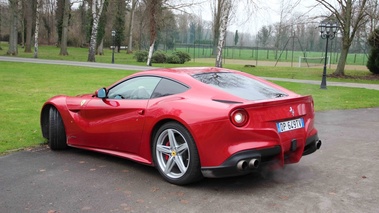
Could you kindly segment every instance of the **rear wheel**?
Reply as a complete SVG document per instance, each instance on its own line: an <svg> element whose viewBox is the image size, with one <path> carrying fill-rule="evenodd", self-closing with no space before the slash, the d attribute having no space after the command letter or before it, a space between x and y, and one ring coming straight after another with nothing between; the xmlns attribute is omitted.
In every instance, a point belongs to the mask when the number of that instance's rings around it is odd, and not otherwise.
<svg viewBox="0 0 379 213"><path fill-rule="evenodd" d="M62 150L67 148L66 135L64 125L60 114L56 108L52 106L49 110L49 127L48 125L49 130L49 134L48 143L49 147L53 150Z"/></svg>
<svg viewBox="0 0 379 213"><path fill-rule="evenodd" d="M158 131L154 138L153 149L153 158L156 167L165 180L173 184L182 185L188 184L196 181L202 178L202 175L200 169L200 162L197 149L193 139L188 130L181 125L175 122L171 122L163 125Z"/></svg>

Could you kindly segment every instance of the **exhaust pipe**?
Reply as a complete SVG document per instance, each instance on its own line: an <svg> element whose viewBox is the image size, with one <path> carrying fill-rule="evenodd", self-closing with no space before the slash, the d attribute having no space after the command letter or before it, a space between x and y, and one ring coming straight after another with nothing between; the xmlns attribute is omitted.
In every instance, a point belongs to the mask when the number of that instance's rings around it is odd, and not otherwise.
<svg viewBox="0 0 379 213"><path fill-rule="evenodd" d="M319 140L314 144L316 145L316 149L320 149L320 148L322 144L321 140Z"/></svg>
<svg viewBox="0 0 379 213"><path fill-rule="evenodd" d="M242 160L238 162L237 165L237 169L241 171L245 170L248 166L248 162L246 160Z"/></svg>
<svg viewBox="0 0 379 213"><path fill-rule="evenodd" d="M257 159L251 159L248 164L249 168L254 169L258 168L260 163L261 162Z"/></svg>
<svg viewBox="0 0 379 213"><path fill-rule="evenodd" d="M237 163L237 169L241 171L243 171L249 168L250 169L257 169L259 167L260 161L259 159L254 158L248 161L249 160L242 160Z"/></svg>

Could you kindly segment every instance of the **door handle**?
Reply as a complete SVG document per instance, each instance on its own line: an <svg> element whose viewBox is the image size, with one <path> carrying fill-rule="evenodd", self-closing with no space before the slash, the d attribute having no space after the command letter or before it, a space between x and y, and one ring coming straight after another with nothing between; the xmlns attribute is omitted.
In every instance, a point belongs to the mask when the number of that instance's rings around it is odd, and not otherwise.
<svg viewBox="0 0 379 213"><path fill-rule="evenodd" d="M144 115L145 111L146 110L140 110L139 109L138 114L143 115Z"/></svg>

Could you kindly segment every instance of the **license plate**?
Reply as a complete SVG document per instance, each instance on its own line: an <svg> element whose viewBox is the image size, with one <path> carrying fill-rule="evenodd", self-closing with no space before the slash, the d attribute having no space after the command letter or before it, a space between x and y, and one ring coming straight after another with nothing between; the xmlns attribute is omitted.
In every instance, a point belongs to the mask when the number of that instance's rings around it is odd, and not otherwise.
<svg viewBox="0 0 379 213"><path fill-rule="evenodd" d="M277 125L278 132L280 133L289 131L302 128L304 127L304 123L303 118L298 118L300 119L288 120L290 121L279 122L275 125Z"/></svg>

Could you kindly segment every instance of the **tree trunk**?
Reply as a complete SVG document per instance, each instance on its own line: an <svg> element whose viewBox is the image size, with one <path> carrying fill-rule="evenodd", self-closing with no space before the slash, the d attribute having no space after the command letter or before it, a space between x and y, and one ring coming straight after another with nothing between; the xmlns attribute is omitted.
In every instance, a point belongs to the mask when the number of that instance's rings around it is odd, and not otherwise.
<svg viewBox="0 0 379 213"><path fill-rule="evenodd" d="M9 48L7 52L7 55L18 55L18 0L9 0L10 6L10 27L9 44Z"/></svg>
<svg viewBox="0 0 379 213"><path fill-rule="evenodd" d="M221 18L220 23L219 38L217 46L216 62L215 65L217 67L222 67L222 51L225 44L226 33L228 21L231 9L231 5L232 7L230 0L225 0L221 10L220 13Z"/></svg>
<svg viewBox="0 0 379 213"><path fill-rule="evenodd" d="M64 56L68 55L67 47L68 33L68 26L70 11L70 0L64 0L64 10L63 15L62 30L62 34L60 43L61 43L60 47L60 51L59 55L63 55Z"/></svg>
<svg viewBox="0 0 379 213"><path fill-rule="evenodd" d="M99 55L104 55L103 46L104 40L103 38L98 46L97 50L97 54Z"/></svg>
<svg viewBox="0 0 379 213"><path fill-rule="evenodd" d="M340 56L337 66L336 70L334 71L333 75L340 76L344 76L345 74L344 69L345 71L345 66L349 50L350 45L349 44L345 44L345 42L343 42L343 45Z"/></svg>
<svg viewBox="0 0 379 213"><path fill-rule="evenodd" d="M25 47L24 52L30 53L32 52L31 47L32 35L33 21L34 13L33 15L34 2L32 1L24 1L24 18L26 27L26 31Z"/></svg>
<svg viewBox="0 0 379 213"><path fill-rule="evenodd" d="M152 62L151 62L154 49L155 41L153 41L150 46L148 55L147 66L152 66Z"/></svg>
<svg viewBox="0 0 379 213"><path fill-rule="evenodd" d="M151 59L153 54L154 48L155 43L157 34L157 18L158 6L159 8L162 2L160 1L162 0L154 0L152 1L147 1L149 2L147 7L148 9L150 21L150 46L148 55L147 66L152 66Z"/></svg>
<svg viewBox="0 0 379 213"><path fill-rule="evenodd" d="M93 19L92 30L90 41L89 49L88 60L87 61L91 62L95 62L96 47L97 47L96 43L97 37L97 33L99 24L99 20L101 15L104 3L104 0L93 0L92 5L92 15Z"/></svg>
<svg viewBox="0 0 379 213"><path fill-rule="evenodd" d="M21 47L24 48L25 46L25 22L23 19L19 22L21 22Z"/></svg>
<svg viewBox="0 0 379 213"><path fill-rule="evenodd" d="M214 8L213 15L214 16L213 19L213 48L212 55L216 55L217 53L217 48L220 35L221 16L221 13L223 2L222 0L218 0L217 3L217 7L215 6L217 8Z"/></svg>
<svg viewBox="0 0 379 213"><path fill-rule="evenodd" d="M133 40L133 30L134 14L136 5L137 1L138 0L132 0L132 7L130 13L129 31L129 37L128 48L127 53L129 53L129 54L133 52L132 42Z"/></svg>
<svg viewBox="0 0 379 213"><path fill-rule="evenodd" d="M38 40L39 34L38 36L39 32L39 23L40 7L40 1L42 0L37 0L36 3L36 23L35 27L34 42L34 58L38 58Z"/></svg>

